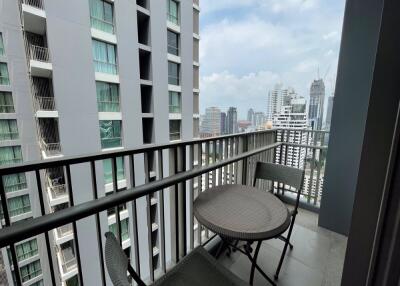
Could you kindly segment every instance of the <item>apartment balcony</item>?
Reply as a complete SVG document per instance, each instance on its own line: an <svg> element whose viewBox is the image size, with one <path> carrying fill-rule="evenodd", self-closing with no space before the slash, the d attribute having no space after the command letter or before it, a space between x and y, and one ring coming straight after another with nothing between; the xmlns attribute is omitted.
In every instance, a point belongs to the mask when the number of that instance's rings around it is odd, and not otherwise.
<svg viewBox="0 0 400 286"><path fill-rule="evenodd" d="M45 158L53 157L62 155L61 154L61 144L58 142L46 142L46 141L42 139L40 142L40 147Z"/></svg>
<svg viewBox="0 0 400 286"><path fill-rule="evenodd" d="M72 223L85 217L91 217L100 224L100 216L95 215L105 212L113 225L111 230L124 241L123 246L132 249L134 255L145 251L155 261L139 261L147 270L147 276L141 277L147 281L157 279L176 258L184 256L186 252L181 247L185 243L189 252L198 245L214 245L220 238L198 224L191 211L191 204L184 205L182 200L175 202L175 185L180 189L186 186L187 199L193 200L203 191L218 185L235 184L249 185L253 180L256 161L274 162L305 170L310 179L321 183L304 185L300 202L301 210L295 225L292 243L295 248L289 251L282 268L279 285L335 285L340 281L346 243L345 237L319 227L317 223L323 185L327 147L323 143L327 132L307 130L272 130L193 140L129 150L116 150L88 156L73 157L7 168L5 173L30 172L57 167L60 172L66 168L73 170L77 164L88 167L88 174L95 174L97 170L105 172L93 162L116 158L135 158L133 168L112 170L106 174L106 182L118 187L118 193L107 193L107 197L100 197L79 205L65 204L58 212L48 213L45 220L38 218L19 223L19 227L27 227L27 231L11 239L18 241L53 229L58 250L57 254L62 282L95 267L105 266L103 261L97 261L99 252L93 253L93 257L78 256L79 250L70 247L77 240L84 239L82 235L75 236ZM284 242L278 240L264 242L260 252L260 264L267 273L273 274ZM57 172L53 172L47 184L50 197L54 199L66 197L65 185L72 185L74 190L74 182L80 174L72 172L64 179L60 180ZM249 277L250 265L246 258L235 252L228 256L224 253L219 257L219 261L245 280ZM274 184L276 193L291 209L296 192L289 187ZM132 170L137 178L143 178L143 183L138 179L136 186L119 184ZM91 237L91 243L98 245L103 242L103 235L107 230L100 227ZM131 230L115 228L115 220L121 221L128 218ZM175 249L178 244L181 251L172 254L171 261L165 257L166 248ZM135 238L130 235L138 231L152 240L146 240L142 236L135 247ZM175 208L180 208L178 220L170 220L169 215L175 213ZM256 275L255 285L266 285L261 276ZM171 204L166 204L164 192L168 190L172 190L169 200ZM173 225L179 221L179 227L166 230L166 223ZM288 140L288 138L310 138L307 142ZM137 216L131 217L128 211L141 209ZM139 222L147 224L147 228L135 229ZM163 175L166 166L170 171L169 176ZM144 159L142 167L138 163L139 157ZM50 264L49 271L54 271L55 265ZM258 188L266 188L267 185L259 184ZM186 222L185 227L181 223L185 216ZM302 155L298 159L288 157ZM87 179L97 180L93 175ZM294 153L292 149L296 149L301 153ZM0 240L0 247L6 242ZM293 136L303 132L303 136ZM53 221L48 226L47 219ZM97 189L87 191L96 193ZM164 165L166 161L170 162L168 166ZM119 205L119 212L114 211ZM159 208L160 204L166 208Z"/></svg>
<svg viewBox="0 0 400 286"><path fill-rule="evenodd" d="M40 34L44 34L46 30L46 14L44 8L44 0L21 0L21 9L22 17L24 25L24 30L35 33Z"/></svg>
<svg viewBox="0 0 400 286"><path fill-rule="evenodd" d="M50 78L52 74L52 65L50 61L50 58L49 49L46 47L34 45L31 44L29 47L30 65L30 70L31 76Z"/></svg>

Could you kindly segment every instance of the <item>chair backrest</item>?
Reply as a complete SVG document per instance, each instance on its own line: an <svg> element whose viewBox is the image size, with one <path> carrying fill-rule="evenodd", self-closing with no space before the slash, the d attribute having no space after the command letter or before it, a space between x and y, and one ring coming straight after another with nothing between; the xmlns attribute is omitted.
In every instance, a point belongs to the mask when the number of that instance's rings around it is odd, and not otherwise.
<svg viewBox="0 0 400 286"><path fill-rule="evenodd" d="M254 180L253 185L255 186L257 179L262 179L274 182L282 183L290 186L296 189L300 193L303 184L304 174L304 170L299 169L277 164L260 162L257 162Z"/></svg>
<svg viewBox="0 0 400 286"><path fill-rule="evenodd" d="M129 263L129 260L123 251L113 233L109 232L105 233L106 238L105 247L105 261L108 272L111 280L114 286L132 286L128 279L127 274L128 271L137 283L141 286L147 286L140 278L132 268Z"/></svg>

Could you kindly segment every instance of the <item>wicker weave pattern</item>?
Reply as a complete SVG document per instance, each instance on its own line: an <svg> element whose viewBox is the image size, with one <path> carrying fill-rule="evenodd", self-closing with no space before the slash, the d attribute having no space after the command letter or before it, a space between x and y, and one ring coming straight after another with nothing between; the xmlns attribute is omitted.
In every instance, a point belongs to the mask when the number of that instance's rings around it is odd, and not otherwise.
<svg viewBox="0 0 400 286"><path fill-rule="evenodd" d="M108 272L111 280L114 286L130 286L127 276L128 264L128 259L123 251L119 245L119 243L111 232L105 234L106 238L105 249L105 260Z"/></svg>
<svg viewBox="0 0 400 286"><path fill-rule="evenodd" d="M240 185L224 185L206 191L200 194L194 203L194 214L200 223L212 231L225 237L242 240L263 240L271 238L281 234L290 226L290 215L286 206L277 198L271 194L252 187Z"/></svg>

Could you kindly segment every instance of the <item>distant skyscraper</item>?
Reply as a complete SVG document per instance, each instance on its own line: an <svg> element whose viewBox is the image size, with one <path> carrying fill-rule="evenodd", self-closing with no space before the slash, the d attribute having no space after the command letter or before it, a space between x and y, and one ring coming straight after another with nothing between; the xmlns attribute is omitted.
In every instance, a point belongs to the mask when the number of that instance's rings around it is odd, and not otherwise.
<svg viewBox="0 0 400 286"><path fill-rule="evenodd" d="M248 111L247 116L247 121L251 123L253 125L255 125L255 119L254 117L255 113L253 109L251 107Z"/></svg>
<svg viewBox="0 0 400 286"><path fill-rule="evenodd" d="M207 107L205 114L203 122L202 120L201 132L203 136L216 136L221 134L221 112L219 108L215 107Z"/></svg>
<svg viewBox="0 0 400 286"><path fill-rule="evenodd" d="M256 127L259 127L264 125L266 122L266 117L264 113L262 112L256 112L254 115L254 124L252 124Z"/></svg>
<svg viewBox="0 0 400 286"><path fill-rule="evenodd" d="M322 127L323 113L324 109L325 91L325 87L324 83L322 79L318 79L320 80L314 80L311 86L310 90L310 94L309 113L308 115L309 121L313 129L321 129Z"/></svg>
<svg viewBox="0 0 400 286"><path fill-rule="evenodd" d="M326 118L326 128L329 129L330 129L331 123L332 111L334 100L334 96L330 96L328 99L328 104Z"/></svg>
<svg viewBox="0 0 400 286"><path fill-rule="evenodd" d="M228 109L227 116L227 134L231 134L236 133L238 132L237 117L237 108L235 107L231 107Z"/></svg>
<svg viewBox="0 0 400 286"><path fill-rule="evenodd" d="M221 129L221 134L227 134L226 125L227 121L226 123L227 114L225 112L221 112L221 126L220 131Z"/></svg>
<svg viewBox="0 0 400 286"><path fill-rule="evenodd" d="M276 128L305 129L307 128L306 100L302 97L291 98L290 105L282 106L281 112L274 114L273 119L273 127ZM296 167L303 166L305 158L305 152L304 148L296 148L289 145L286 165ZM307 140L307 136L306 133L294 132L289 134L288 142L296 144L305 144ZM279 156L280 152L277 152L277 159Z"/></svg>
<svg viewBox="0 0 400 286"><path fill-rule="evenodd" d="M273 90L269 91L267 98L266 120L271 120L273 119L273 115L280 112L282 107L282 106L286 106L290 105L290 102L292 98L296 97L296 94L293 88L285 88L284 89L283 84L276 84Z"/></svg>

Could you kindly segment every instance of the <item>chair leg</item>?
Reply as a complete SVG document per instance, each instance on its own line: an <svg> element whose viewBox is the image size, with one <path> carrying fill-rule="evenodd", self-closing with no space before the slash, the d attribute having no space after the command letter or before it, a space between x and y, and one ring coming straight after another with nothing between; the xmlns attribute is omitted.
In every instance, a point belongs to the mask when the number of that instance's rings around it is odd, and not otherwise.
<svg viewBox="0 0 400 286"><path fill-rule="evenodd" d="M274 277L276 281L279 277L279 274L285 257L287 249L290 243L290 239L292 232L295 220L296 215L294 215L291 222L289 229L288 235L286 239L283 251L281 255L280 259L276 272L274 276Z"/></svg>
<svg viewBox="0 0 400 286"><path fill-rule="evenodd" d="M280 236L276 238L284 242L288 241L288 239L285 237L281 235L282 236ZM291 251L294 247L290 242L289 240L289 246L289 247Z"/></svg>

